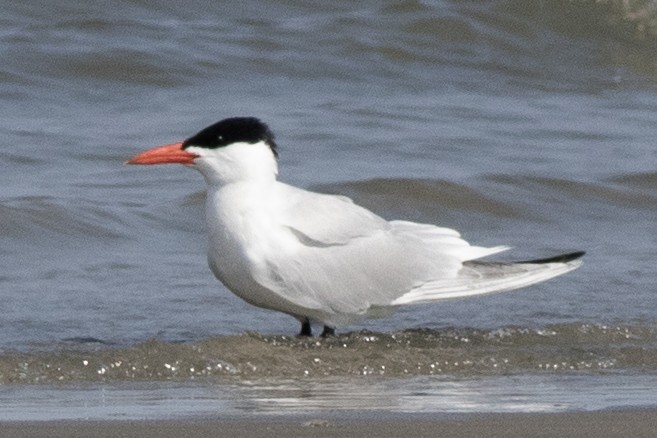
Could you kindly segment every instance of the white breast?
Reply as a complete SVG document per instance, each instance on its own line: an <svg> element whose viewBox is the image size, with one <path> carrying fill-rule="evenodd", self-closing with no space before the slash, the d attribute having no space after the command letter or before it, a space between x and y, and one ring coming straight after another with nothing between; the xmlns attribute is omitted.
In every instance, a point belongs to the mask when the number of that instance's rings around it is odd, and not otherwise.
<svg viewBox="0 0 657 438"><path fill-rule="evenodd" d="M305 303L293 302L262 285L277 281L271 267L270 259L278 253L294 251L293 246L299 243L287 228L278 225L276 209L268 187L257 183L247 182L232 184L209 190L206 202L206 218L209 236L208 258L209 266L216 277L237 296L254 305L296 315L304 315L308 309L319 305L311 300Z"/></svg>

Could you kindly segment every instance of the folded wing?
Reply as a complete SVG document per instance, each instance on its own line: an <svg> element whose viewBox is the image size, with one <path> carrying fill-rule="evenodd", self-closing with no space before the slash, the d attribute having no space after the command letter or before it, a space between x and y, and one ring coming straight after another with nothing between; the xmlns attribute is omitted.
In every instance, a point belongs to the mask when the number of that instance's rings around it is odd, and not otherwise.
<svg viewBox="0 0 657 438"><path fill-rule="evenodd" d="M291 301L300 300L306 305L313 303L325 322L343 323L365 315L370 309L468 296L514 289L548 279L577 268L577 262L503 264L477 262L476 259L509 249L503 246L488 248L469 245L456 231L431 225L400 221L387 221L352 203L348 198L310 193L286 186L290 208L279 218L281 226L287 229L297 242L268 259L266 273L258 276L258 281L264 286Z"/></svg>

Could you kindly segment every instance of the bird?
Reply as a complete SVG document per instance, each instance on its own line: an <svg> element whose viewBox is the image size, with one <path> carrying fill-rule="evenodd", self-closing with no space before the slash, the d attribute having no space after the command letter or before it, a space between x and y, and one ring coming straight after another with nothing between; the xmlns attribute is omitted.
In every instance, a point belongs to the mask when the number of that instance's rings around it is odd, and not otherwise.
<svg viewBox="0 0 657 438"><path fill-rule="evenodd" d="M401 305L428 303L518 289L562 275L579 267L584 251L571 252L548 258L515 262L484 261L479 259L508 250L508 246L481 247L470 244L455 230L430 224L399 220L387 220L343 196L313 192L278 181L278 145L269 126L256 117L231 117L216 122L183 141L148 149L130 158L125 164L142 165L177 163L198 170L204 179L207 187L205 210L208 238L208 264L215 277L236 295L252 305L285 313L297 319L302 326L298 336L312 336L312 325L323 325L322 337L334 335L336 328L368 318L389 314Z"/></svg>

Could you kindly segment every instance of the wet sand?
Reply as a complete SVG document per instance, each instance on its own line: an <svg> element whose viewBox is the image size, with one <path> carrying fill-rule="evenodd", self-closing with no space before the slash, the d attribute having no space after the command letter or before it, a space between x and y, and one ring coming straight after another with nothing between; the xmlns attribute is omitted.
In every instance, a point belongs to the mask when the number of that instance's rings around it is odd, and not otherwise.
<svg viewBox="0 0 657 438"><path fill-rule="evenodd" d="M436 419L426 416L402 416L391 419L375 417L351 420L282 418L217 420L209 419L195 420L123 422L119 421L97 422L33 422L0 424L2 438L35 437L64 437L68 438L87 437L139 437L143 438L195 436L200 438L209 437L300 437L310 436L314 438L331 437L433 437L437 436L466 437L486 436L491 437L615 437L625 436L640 437L657 437L657 410L626 410L596 412L542 414L506 414L458 415Z"/></svg>

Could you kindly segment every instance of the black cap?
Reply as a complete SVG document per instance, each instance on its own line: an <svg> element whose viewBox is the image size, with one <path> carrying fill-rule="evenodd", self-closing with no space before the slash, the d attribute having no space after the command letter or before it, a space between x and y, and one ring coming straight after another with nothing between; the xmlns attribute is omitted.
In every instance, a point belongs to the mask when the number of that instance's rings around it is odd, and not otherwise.
<svg viewBox="0 0 657 438"><path fill-rule="evenodd" d="M182 147L184 149L191 146L213 149L227 146L234 143L241 142L253 144L263 141L270 147L275 157L278 157L277 146L274 140L274 136L268 126L257 118L253 117L235 117L222 120L205 128L193 136L184 141Z"/></svg>

